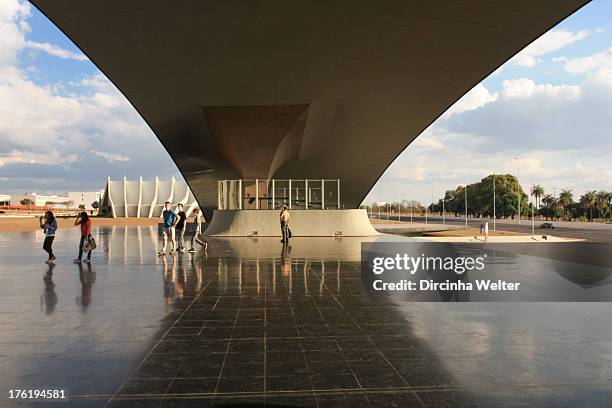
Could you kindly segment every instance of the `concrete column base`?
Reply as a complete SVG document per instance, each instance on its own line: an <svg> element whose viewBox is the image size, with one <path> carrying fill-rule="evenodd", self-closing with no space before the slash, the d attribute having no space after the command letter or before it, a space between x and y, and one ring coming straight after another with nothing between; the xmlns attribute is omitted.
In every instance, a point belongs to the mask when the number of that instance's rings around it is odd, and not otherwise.
<svg viewBox="0 0 612 408"><path fill-rule="evenodd" d="M290 229L294 237L353 236L372 236L381 235L372 226L365 210L361 209L350 209L346 210L290 210ZM203 233L207 236L260 236L281 237L279 215L281 210L215 210L210 224Z"/></svg>

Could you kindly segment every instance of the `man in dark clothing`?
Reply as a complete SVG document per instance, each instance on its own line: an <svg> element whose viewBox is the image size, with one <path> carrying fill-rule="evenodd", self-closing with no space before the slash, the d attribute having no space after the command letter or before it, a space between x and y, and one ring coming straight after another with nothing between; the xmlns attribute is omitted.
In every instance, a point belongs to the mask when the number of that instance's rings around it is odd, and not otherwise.
<svg viewBox="0 0 612 408"><path fill-rule="evenodd" d="M183 253L185 252L184 243L184 237L186 225L186 219L187 217L185 212L183 209L183 204L178 203L177 208L177 214L178 220L175 227L176 231L178 250L179 252Z"/></svg>

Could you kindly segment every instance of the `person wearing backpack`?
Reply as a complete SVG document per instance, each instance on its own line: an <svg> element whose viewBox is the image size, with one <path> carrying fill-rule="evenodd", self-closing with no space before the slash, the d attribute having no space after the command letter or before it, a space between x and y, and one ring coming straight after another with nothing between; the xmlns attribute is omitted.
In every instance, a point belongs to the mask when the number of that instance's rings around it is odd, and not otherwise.
<svg viewBox="0 0 612 408"><path fill-rule="evenodd" d="M89 241L91 240L91 232L92 222L87 213L88 212L82 211L77 217L75 221L75 226L80 225L81 236L79 245L78 258L74 259L73 263L81 263L85 245L87 242L89 250L87 252L87 257L84 263L90 263L91 259L92 249Z"/></svg>
<svg viewBox="0 0 612 408"><path fill-rule="evenodd" d="M162 231L163 243L162 249L158 253L159 256L164 256L166 252L167 243L169 239L171 246L170 255L174 256L175 248L175 226L178 221L178 218L174 211L171 210L171 204L168 200L164 205L164 209L162 212L161 217L163 220L163 227Z"/></svg>

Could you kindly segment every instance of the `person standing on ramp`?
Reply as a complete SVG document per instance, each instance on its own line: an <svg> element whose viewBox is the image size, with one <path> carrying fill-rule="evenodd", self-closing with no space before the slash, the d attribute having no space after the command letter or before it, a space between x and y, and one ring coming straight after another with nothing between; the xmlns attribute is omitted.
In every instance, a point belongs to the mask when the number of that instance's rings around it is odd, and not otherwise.
<svg viewBox="0 0 612 408"><path fill-rule="evenodd" d="M282 211L280 213L280 223L282 235L282 239L281 242L287 243L290 237L290 233L289 226L290 215L287 209L287 206L284 206Z"/></svg>

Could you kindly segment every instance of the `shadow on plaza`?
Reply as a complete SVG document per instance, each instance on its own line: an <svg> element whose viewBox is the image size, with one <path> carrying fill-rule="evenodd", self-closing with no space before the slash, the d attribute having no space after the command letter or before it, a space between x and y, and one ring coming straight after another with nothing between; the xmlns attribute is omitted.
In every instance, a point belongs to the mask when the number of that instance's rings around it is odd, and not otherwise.
<svg viewBox="0 0 612 408"><path fill-rule="evenodd" d="M444 400L452 393L454 399L470 401L433 351L413 332L410 321L392 300L373 300L365 293L360 275L359 239L294 239L291 245L279 244L277 239L210 239L209 254L185 265L183 254L162 259L165 302L182 292L189 301L180 303L185 306L177 319L160 328L150 353L132 373L115 395L111 406L127 404L134 400L171 400L186 404L190 401L218 406L334 406L338 404L387 406L399 401L403 404L418 403L419 399Z"/></svg>

